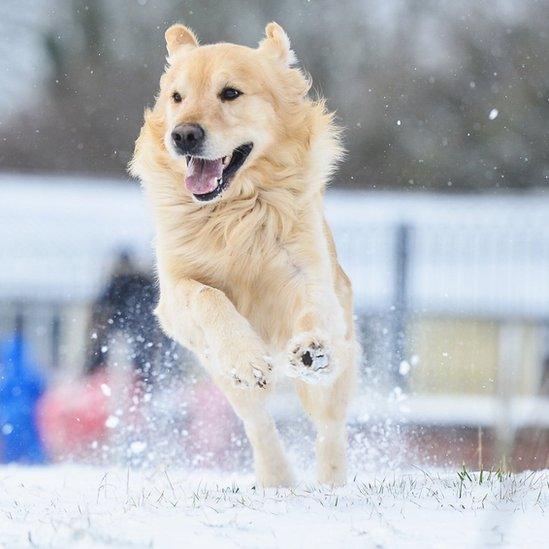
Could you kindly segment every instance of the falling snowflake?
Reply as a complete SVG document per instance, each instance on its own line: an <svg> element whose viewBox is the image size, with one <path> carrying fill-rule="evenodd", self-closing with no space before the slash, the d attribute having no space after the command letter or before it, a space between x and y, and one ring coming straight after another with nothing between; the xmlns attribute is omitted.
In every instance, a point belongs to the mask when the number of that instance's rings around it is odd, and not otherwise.
<svg viewBox="0 0 549 549"><path fill-rule="evenodd" d="M411 366L409 362L405 360L404 360L400 363L399 367L399 371L400 375L405 376L410 372Z"/></svg>
<svg viewBox="0 0 549 549"><path fill-rule="evenodd" d="M105 423L105 426L110 429L113 429L117 427L120 421L120 419L114 415L110 415L107 419Z"/></svg>
<svg viewBox="0 0 549 549"><path fill-rule="evenodd" d="M147 447L147 443L145 442L139 441L135 441L131 443L130 448L131 453L135 454L139 454L143 452L146 448Z"/></svg>

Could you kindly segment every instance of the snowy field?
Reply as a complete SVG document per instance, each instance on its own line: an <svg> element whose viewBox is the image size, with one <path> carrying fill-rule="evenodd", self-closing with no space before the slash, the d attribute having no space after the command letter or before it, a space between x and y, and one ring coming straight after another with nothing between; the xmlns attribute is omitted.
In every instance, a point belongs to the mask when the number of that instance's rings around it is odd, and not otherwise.
<svg viewBox="0 0 549 549"><path fill-rule="evenodd" d="M181 470L136 471L69 465L39 468L7 466L0 468L0 548L29 547L82 548L91 547L146 547L169 548L206 547L285 547L342 547L349 548L418 547L546 547L549 536L549 471L506 476L490 473L436 473L416 470L410 474L392 473L384 477L357 476L346 488L335 490L304 484L292 490L264 490L254 488L251 476L187 473Z"/></svg>

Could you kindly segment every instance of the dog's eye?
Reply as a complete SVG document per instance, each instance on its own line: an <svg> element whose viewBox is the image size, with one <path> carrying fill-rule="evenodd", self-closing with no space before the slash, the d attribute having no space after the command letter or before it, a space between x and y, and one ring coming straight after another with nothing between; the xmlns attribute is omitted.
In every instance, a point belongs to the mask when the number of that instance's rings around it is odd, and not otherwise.
<svg viewBox="0 0 549 549"><path fill-rule="evenodd" d="M172 93L172 98L175 103L179 103L182 101L182 97L179 92L176 91Z"/></svg>
<svg viewBox="0 0 549 549"><path fill-rule="evenodd" d="M220 96L221 100L231 101L237 99L241 94L242 96L242 92L236 89L228 87L226 87L221 91Z"/></svg>

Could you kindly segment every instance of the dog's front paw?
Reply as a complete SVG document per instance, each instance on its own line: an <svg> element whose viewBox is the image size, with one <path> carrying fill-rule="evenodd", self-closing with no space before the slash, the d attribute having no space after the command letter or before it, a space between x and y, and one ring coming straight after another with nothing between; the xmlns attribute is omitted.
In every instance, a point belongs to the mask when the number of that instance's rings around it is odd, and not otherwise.
<svg viewBox="0 0 549 549"><path fill-rule="evenodd" d="M299 378L310 383L316 383L328 380L333 372L333 367L330 353L325 342L317 335L310 333L304 333L298 335L290 341L288 349L289 353L289 366L287 372L288 377Z"/></svg>
<svg viewBox="0 0 549 549"><path fill-rule="evenodd" d="M265 348L259 343L250 342L249 345L239 345L227 350L225 356L220 359L223 374L231 379L234 385L243 389L254 389L252 388L265 389L270 384L272 371L273 367L271 358L267 354Z"/></svg>

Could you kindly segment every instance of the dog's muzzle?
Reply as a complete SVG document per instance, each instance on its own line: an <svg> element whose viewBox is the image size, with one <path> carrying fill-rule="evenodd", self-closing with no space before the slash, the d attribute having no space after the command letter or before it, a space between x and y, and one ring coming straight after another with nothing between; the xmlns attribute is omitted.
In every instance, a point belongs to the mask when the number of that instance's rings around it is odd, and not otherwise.
<svg viewBox="0 0 549 549"><path fill-rule="evenodd" d="M208 202L219 196L224 190L228 188L237 171L242 167L253 148L253 143L248 143L238 147L229 155L214 159L209 159L190 154L186 155L187 161L187 172L185 182L186 187L193 195L196 200L203 202Z"/></svg>
<svg viewBox="0 0 549 549"><path fill-rule="evenodd" d="M201 152L205 139L205 131L199 124L183 124L178 126L173 130L171 135L172 141L177 152L184 155L197 154Z"/></svg>

